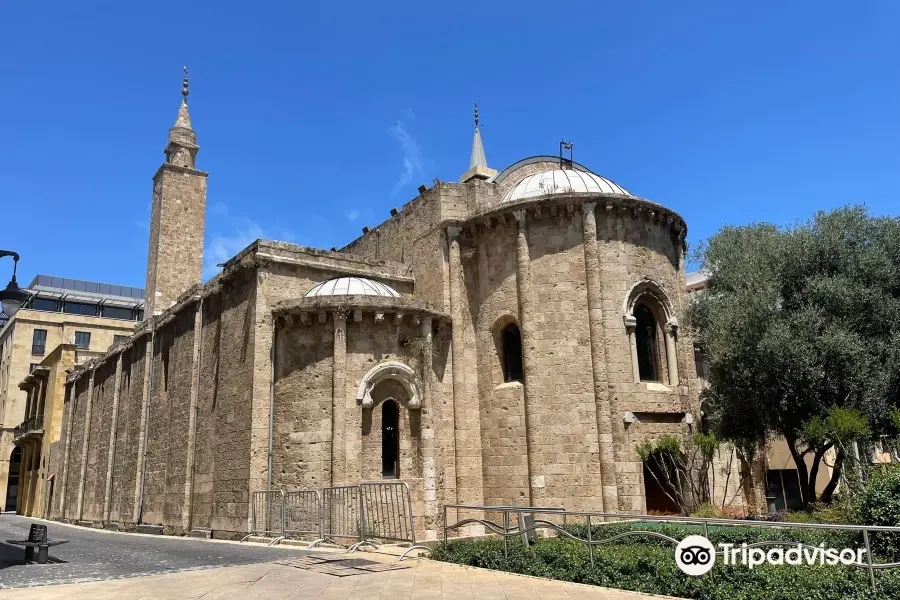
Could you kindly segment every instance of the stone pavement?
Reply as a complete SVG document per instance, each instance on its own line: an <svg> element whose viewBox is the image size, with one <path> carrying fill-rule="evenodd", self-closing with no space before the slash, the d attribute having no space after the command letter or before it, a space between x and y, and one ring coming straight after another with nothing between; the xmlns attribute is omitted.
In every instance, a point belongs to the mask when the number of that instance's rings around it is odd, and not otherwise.
<svg viewBox="0 0 900 600"><path fill-rule="evenodd" d="M363 575L339 577L271 563L188 571L154 576L25 589L0 591L0 600L166 600L173 599L240 600L254 598L302 600L309 599L325 600L386 599L430 600L448 599L461 600L566 600L570 599L607 600L647 600L660 597L582 585L545 580L426 560L410 559L410 568ZM369 553L361 553L363 558L394 562L394 557L376 557Z"/></svg>
<svg viewBox="0 0 900 600"><path fill-rule="evenodd" d="M0 600L30 599L51 600L165 600L169 599L242 600L249 598L342 600L372 598L422 600L453 599L489 600L552 599L643 600L651 596L616 590L546 580L414 558L398 562L397 547L384 546L377 552L362 552L348 555L342 550L317 548L314 552L292 546L267 547L260 544L111 532L4 514L0 516L0 589ZM69 539L69 543L51 548L51 563L44 565L23 563L24 549L1 543L5 540L27 538L28 526L33 522L47 523L50 539Z"/></svg>
<svg viewBox="0 0 900 600"><path fill-rule="evenodd" d="M303 556L303 550L289 547L268 547L261 545L155 535L127 534L67 525L4 513L0 517L0 588L11 588L41 586L161 574L177 571L270 562L285 558ZM3 543L9 539L27 539L30 523L45 523L51 540L67 539L69 543L51 547L49 565L23 564L24 548Z"/></svg>

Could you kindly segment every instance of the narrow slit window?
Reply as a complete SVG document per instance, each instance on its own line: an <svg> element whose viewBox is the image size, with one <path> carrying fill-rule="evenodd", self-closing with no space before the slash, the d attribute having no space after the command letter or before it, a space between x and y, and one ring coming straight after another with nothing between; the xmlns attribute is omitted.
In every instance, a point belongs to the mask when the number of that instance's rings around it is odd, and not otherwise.
<svg viewBox="0 0 900 600"><path fill-rule="evenodd" d="M520 330L516 324L512 323L504 328L502 334L503 368L504 382L518 381L522 381L523 377L522 344Z"/></svg>
<svg viewBox="0 0 900 600"><path fill-rule="evenodd" d="M390 400L386 400L382 406L382 421L381 425L382 441L382 478L399 478L399 408L397 402Z"/></svg>

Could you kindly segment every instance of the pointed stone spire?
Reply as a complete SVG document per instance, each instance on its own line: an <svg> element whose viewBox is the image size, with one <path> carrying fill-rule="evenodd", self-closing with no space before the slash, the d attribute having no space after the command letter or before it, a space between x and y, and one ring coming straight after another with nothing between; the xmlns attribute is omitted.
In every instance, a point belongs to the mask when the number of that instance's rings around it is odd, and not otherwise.
<svg viewBox="0 0 900 600"><path fill-rule="evenodd" d="M487 163L482 140L479 128L479 116L477 103L474 104L474 119L475 125L473 142L471 155L470 159L469 168L480 167L487 168Z"/></svg>
<svg viewBox="0 0 900 600"><path fill-rule="evenodd" d="M488 167L485 154L479 127L479 115L477 103L474 104L474 119L475 127L469 166L468 172L467 170L460 179L460 183L464 183L474 179L486 180L497 174L497 171Z"/></svg>
<svg viewBox="0 0 900 600"><path fill-rule="evenodd" d="M187 100L189 93L188 69L185 65L184 69L185 77L184 75L182 94L183 97L175 123L175 128L180 128L192 129Z"/></svg>
<svg viewBox="0 0 900 600"><path fill-rule="evenodd" d="M165 151L167 164L194 169L196 156L199 147L196 142L196 133L193 131L187 101L189 90L188 69L185 65L183 85L181 92L183 96L176 119L175 125L169 130L168 143Z"/></svg>

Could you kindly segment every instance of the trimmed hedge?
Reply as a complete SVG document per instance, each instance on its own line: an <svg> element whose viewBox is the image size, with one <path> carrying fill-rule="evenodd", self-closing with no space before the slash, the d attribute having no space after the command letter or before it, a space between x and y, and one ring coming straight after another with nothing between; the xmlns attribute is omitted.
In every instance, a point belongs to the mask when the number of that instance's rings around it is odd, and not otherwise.
<svg viewBox="0 0 900 600"><path fill-rule="evenodd" d="M730 543L737 545L765 541L783 541L800 542L814 546L824 543L828 546L838 548L864 546L861 532L798 528L725 525L710 525L708 538L713 544ZM597 540L607 539L616 535L630 531L650 530L680 540L689 535L704 535L702 525L667 523L612 523L592 526L592 539ZM652 536L630 536L616 541L618 545L646 545L673 548L672 543ZM587 540L587 526L583 524L570 524L563 528L573 535Z"/></svg>
<svg viewBox="0 0 900 600"><path fill-rule="evenodd" d="M640 592L703 600L880 600L886 598L900 598L900 571L876 572L877 590L871 590L866 569L838 566L763 566L752 569L742 566L725 566L718 562L712 571L701 577L693 577L683 574L676 565L673 546L660 540L660 544L636 541L594 548L595 564L591 564L586 546L566 539L541 539L532 547L527 547L512 537L509 541L509 558L505 559L503 540L469 540L437 545L432 555L433 559L460 564L547 578ZM632 541L647 538L625 538Z"/></svg>

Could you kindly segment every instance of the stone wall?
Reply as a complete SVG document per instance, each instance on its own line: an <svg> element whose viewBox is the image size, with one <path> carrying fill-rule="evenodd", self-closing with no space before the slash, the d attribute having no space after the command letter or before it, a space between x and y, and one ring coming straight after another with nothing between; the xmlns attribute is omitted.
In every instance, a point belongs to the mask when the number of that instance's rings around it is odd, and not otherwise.
<svg viewBox="0 0 900 600"><path fill-rule="evenodd" d="M153 364L147 423L147 440L141 521L146 524L163 525L166 530L181 531L181 523L186 465L188 424L188 409L190 405L191 377L193 358L194 310L196 306L192 305L177 313L171 321L156 329L152 359Z"/></svg>
<svg viewBox="0 0 900 600"><path fill-rule="evenodd" d="M82 514L81 519L91 521L101 521L103 517L103 508L107 468L109 436L111 423L116 365L116 360L112 359L98 364L94 371L94 379L89 440L87 456L87 465Z"/></svg>
<svg viewBox="0 0 900 600"><path fill-rule="evenodd" d="M69 464L65 489L66 497L64 518L75 520L81 519L78 510L83 462L83 452L85 440L85 422L87 410L90 376L83 376L74 383L75 389L74 403L70 410L71 428L72 438L69 451Z"/></svg>
<svg viewBox="0 0 900 600"><path fill-rule="evenodd" d="M443 197L454 185L442 184L404 205L401 212L375 227L371 231L344 247L341 251L371 260L389 260L409 265L415 276L415 297L445 311L449 308L449 295L446 285L446 239L441 225Z"/></svg>
<svg viewBox="0 0 900 600"><path fill-rule="evenodd" d="M603 321L610 388L612 395L614 427L622 427L624 412L647 413L647 420L654 420L653 413L684 415L691 412L699 419L699 385L694 368L692 340L680 331L677 339L678 386L657 385L634 381L630 342L623 318L623 307L631 287L646 277L658 285L681 319L684 307L684 268L680 246L673 237L668 223L659 213L648 209L636 212L633 208L607 208L598 204L596 211L603 301ZM616 461L620 508L639 513L645 509L642 467L633 449L646 437L623 429L625 446ZM659 352L663 382L668 377L665 347ZM687 433L687 426L682 425L675 427L681 435Z"/></svg>
<svg viewBox="0 0 900 600"><path fill-rule="evenodd" d="M298 316L278 320L274 396L273 487L284 489L315 489L382 478L381 418L383 401L391 397L400 404L400 479L409 484L413 498L416 527L421 537L429 529L433 537L437 523L437 505L449 494L454 499L452 406L448 400L451 390L445 335L432 335L430 352L423 328L429 323L418 324L409 314L397 321L391 313L376 321L376 313L350 310L336 319L333 311L301 321ZM422 408L408 408L409 392L394 380L384 380L372 389L373 407L363 408L357 398L357 388L374 366L394 361L407 365L415 372L424 396ZM334 351L336 340L344 348L336 367Z"/></svg>
<svg viewBox="0 0 900 600"><path fill-rule="evenodd" d="M132 524L134 517L133 513L137 462L138 453L142 450L139 445L139 438L142 413L147 340L150 336L144 336L135 341L133 345L122 352L122 371L120 382L118 424L116 429L115 448L111 486L110 521Z"/></svg>
<svg viewBox="0 0 900 600"><path fill-rule="evenodd" d="M333 377L332 364L334 325L331 320L324 323L316 322L306 326L299 323L280 329L277 334L274 398L275 411L273 419L274 439L274 462L273 485L277 487L295 487L299 489L321 489L330 485L344 483L343 477L332 480L332 429ZM335 455L335 468L340 474L344 472L345 459L343 450Z"/></svg>
<svg viewBox="0 0 900 600"><path fill-rule="evenodd" d="M211 529L216 532L239 532L246 531L249 505L248 483L250 476L250 430L253 395L255 308L256 289L254 272L245 270L222 284L221 291L204 298L204 320L201 356L194 477L195 503L194 528Z"/></svg>
<svg viewBox="0 0 900 600"><path fill-rule="evenodd" d="M62 483L63 445L58 441L49 444L49 456L46 463L46 471L49 475L54 477L53 481L53 485L49 499L44 499L47 504L47 518L58 518L61 495L59 489Z"/></svg>

